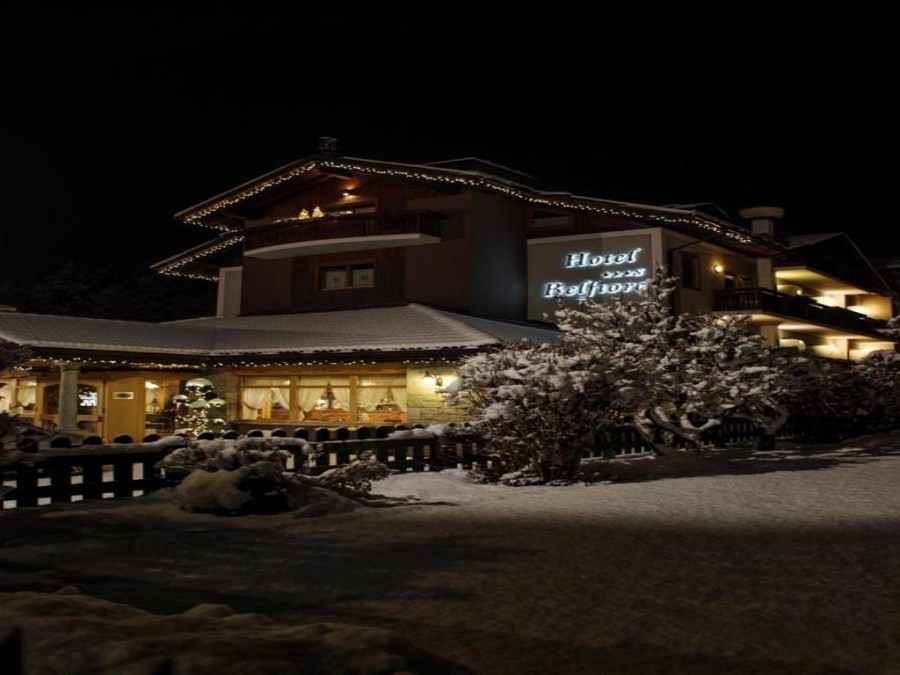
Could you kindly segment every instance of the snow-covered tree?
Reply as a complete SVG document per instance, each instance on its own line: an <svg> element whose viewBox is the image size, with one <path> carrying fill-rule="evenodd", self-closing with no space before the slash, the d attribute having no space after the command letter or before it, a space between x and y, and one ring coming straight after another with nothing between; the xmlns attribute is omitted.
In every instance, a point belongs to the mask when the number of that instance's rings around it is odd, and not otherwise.
<svg viewBox="0 0 900 675"><path fill-rule="evenodd" d="M605 375L613 390L612 401L620 418L628 420L657 452L668 455L680 444L699 451L702 433L720 424L726 417L762 409L777 385L777 372L765 363L766 348L761 337L749 331L748 318L740 315L687 314L675 315L670 300L677 280L657 269L644 297L637 300L614 299L600 302L590 300L560 307L555 315L565 343L574 349L591 353L594 363L607 368Z"/></svg>
<svg viewBox="0 0 900 675"><path fill-rule="evenodd" d="M507 475L507 480L543 482L571 478L577 469L583 452L594 447L595 435L613 422L605 369L595 364L593 352L570 345L538 344L522 341L496 350L472 356L464 362L450 392L450 402L469 408L472 426L486 439L492 460L491 479Z"/></svg>
<svg viewBox="0 0 900 675"><path fill-rule="evenodd" d="M184 393L174 396L172 401L176 408L176 423L180 431L192 437L196 437L205 432L221 432L224 428L227 421L223 418L226 401L219 397L214 388L213 382L204 378L194 378L185 382Z"/></svg>

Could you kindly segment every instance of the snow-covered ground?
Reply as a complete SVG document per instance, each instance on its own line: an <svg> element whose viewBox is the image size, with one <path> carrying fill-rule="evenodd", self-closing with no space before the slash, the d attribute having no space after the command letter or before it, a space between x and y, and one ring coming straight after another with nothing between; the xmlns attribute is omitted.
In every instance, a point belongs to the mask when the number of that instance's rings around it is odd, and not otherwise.
<svg viewBox="0 0 900 675"><path fill-rule="evenodd" d="M679 465L637 459L659 480L576 486L513 488L475 484L459 471L394 476L375 485L377 492L395 497L413 495L421 501L392 508L366 508L313 520L288 514L226 518L180 512L165 492L133 500L3 512L0 519L0 623L25 627L32 672L126 673L125 661L145 669L164 653L175 654L181 673L460 672L450 661L480 673L900 673L900 436L879 436L842 448L790 449L753 455L729 452Z"/></svg>

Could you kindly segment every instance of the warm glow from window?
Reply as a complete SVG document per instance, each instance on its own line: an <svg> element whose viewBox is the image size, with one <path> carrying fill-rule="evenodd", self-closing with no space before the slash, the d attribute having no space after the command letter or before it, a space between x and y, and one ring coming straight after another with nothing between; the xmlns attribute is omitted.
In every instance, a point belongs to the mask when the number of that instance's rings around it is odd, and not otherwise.
<svg viewBox="0 0 900 675"><path fill-rule="evenodd" d="M799 339L787 338L782 338L779 342L779 346L785 348L794 348L800 351L806 351L807 346L804 340Z"/></svg>

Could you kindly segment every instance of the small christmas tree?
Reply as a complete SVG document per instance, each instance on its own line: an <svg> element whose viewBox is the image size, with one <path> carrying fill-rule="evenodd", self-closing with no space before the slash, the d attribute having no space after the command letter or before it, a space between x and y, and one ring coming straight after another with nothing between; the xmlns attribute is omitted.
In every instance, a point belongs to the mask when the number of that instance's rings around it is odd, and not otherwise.
<svg viewBox="0 0 900 675"><path fill-rule="evenodd" d="M211 381L204 378L194 378L186 382L184 386L184 393L174 396L172 401L176 409L176 433L185 433L190 437L195 438L204 432L220 433L225 427L227 421L223 418L226 401L218 396Z"/></svg>

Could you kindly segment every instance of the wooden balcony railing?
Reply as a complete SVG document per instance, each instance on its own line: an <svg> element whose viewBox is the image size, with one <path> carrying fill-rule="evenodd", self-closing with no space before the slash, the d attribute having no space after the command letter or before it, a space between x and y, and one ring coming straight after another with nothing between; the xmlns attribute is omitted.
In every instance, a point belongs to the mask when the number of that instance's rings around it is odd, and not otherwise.
<svg viewBox="0 0 900 675"><path fill-rule="evenodd" d="M311 220L292 220L273 223L248 229L245 234L245 251L266 247L294 243L341 238L368 237L403 234L421 234L440 237L443 214L425 211L412 211L400 213L353 215L328 217Z"/></svg>
<svg viewBox="0 0 900 675"><path fill-rule="evenodd" d="M714 292L714 307L716 311L768 312L814 324L874 337L883 337L878 331L887 325L884 321L870 318L856 312L842 308L822 305L807 297L785 294L764 288L721 289Z"/></svg>

